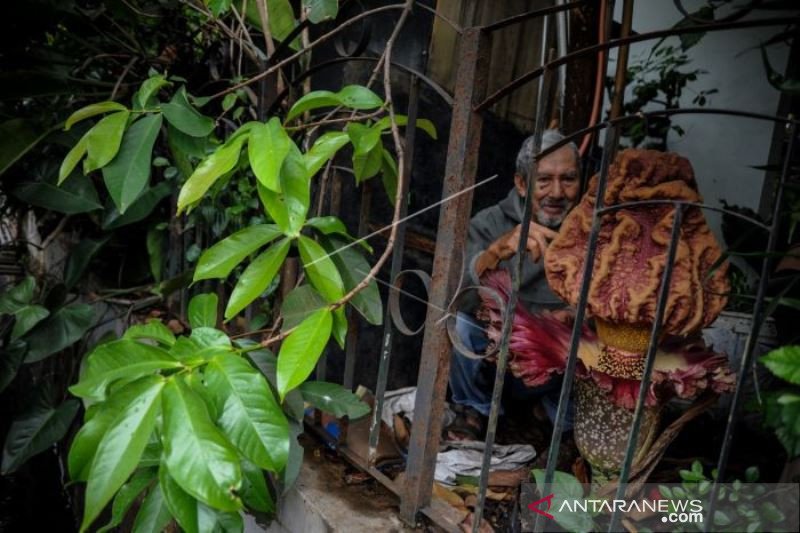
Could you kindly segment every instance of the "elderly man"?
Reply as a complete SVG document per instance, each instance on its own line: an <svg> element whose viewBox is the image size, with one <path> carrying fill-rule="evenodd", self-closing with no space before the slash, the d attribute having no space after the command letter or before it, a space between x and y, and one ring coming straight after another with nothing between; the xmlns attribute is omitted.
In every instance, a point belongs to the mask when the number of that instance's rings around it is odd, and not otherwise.
<svg viewBox="0 0 800 533"><path fill-rule="evenodd" d="M525 247L529 256L522 266L519 300L533 312L550 312L563 308L565 304L549 289L541 259L547 246L569 211L576 204L579 194L579 158L577 147L571 143L542 158L539 162L532 189L532 219ZM489 269L506 268L511 271L519 243L528 175L533 166L534 154L533 138L529 137L523 143L517 156L514 186L505 198L497 204L481 211L471 219L468 237L465 278L469 284L478 285L480 276ZM451 399L460 415L449 429L453 437L480 438L486 417L490 410L495 367L481 359L471 359L454 350L450 374ZM463 343L475 353L483 353L487 344L485 333L468 314L459 313L456 329ZM536 389L528 389L520 381L509 374L506 379L506 393L516 398L529 399L557 389L551 385ZM546 149L565 138L557 130L548 130L543 133L542 150ZM552 419L557 402L546 395L543 399L543 406Z"/></svg>

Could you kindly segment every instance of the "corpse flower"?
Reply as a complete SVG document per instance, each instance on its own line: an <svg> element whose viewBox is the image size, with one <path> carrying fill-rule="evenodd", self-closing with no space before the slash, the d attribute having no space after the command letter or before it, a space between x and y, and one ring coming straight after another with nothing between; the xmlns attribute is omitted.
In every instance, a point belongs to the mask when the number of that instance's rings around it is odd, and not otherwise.
<svg viewBox="0 0 800 533"><path fill-rule="evenodd" d="M673 202L702 203L690 163L676 154L630 148L619 153L610 167L603 206L610 209L602 215L587 304L587 316L595 320L597 335L584 328L578 354L575 434L576 444L598 477L614 476L621 465L640 384L662 277L665 270L675 208ZM687 340L714 321L725 305L729 287L725 266L713 269L722 252L699 207L689 206L684 211L656 357L635 459L640 458L651 445L657 431L661 404L672 396L691 399L704 390L729 391L734 381L725 358ZM571 328L549 317L537 316L517 308L510 339L511 371L531 386L545 383L553 375L564 371ZM570 305L577 306L597 193L599 176L593 176L579 205L571 211L545 253L544 264L550 288ZM498 335L499 311L486 299L481 314L492 325L490 337ZM494 272L485 282L498 288L508 286L508 278Z"/></svg>

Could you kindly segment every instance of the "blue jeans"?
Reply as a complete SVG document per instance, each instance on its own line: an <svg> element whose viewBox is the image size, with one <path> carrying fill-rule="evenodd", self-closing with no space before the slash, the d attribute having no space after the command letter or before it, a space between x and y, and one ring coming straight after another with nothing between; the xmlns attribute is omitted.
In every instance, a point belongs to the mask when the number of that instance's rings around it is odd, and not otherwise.
<svg viewBox="0 0 800 533"><path fill-rule="evenodd" d="M486 416L489 414L496 370L496 366L482 359L469 358L454 349L451 360L449 380L452 403L469 406ZM540 400L551 422L555 419L562 379L554 378L550 383L537 387L528 387L518 378L507 372L504 384L504 396L509 396L516 402L526 402L532 405L536 400ZM458 313L456 321L456 331L463 343L475 353L483 353L488 345L488 340L484 331L468 314ZM573 428L573 406L570 400L565 421L565 432Z"/></svg>

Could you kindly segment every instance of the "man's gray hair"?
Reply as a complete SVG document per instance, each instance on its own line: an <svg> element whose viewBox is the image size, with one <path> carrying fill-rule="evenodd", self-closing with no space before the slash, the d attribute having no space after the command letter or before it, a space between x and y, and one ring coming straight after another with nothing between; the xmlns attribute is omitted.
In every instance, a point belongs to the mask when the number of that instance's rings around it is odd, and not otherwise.
<svg viewBox="0 0 800 533"><path fill-rule="evenodd" d="M518 153L516 160L516 173L527 181L529 171L532 167L534 162L534 137L531 135L525 139ZM562 140L566 137L559 131L554 129L549 129L544 131L542 135L541 150L545 150ZM579 150L577 146L574 142L570 142L566 146L572 149L575 155L576 163L580 162Z"/></svg>

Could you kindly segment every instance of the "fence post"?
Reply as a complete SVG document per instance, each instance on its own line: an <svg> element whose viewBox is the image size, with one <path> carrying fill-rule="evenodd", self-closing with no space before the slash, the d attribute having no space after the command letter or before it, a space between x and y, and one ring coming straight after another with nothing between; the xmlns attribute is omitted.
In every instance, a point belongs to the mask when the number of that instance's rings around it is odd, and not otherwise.
<svg viewBox="0 0 800 533"><path fill-rule="evenodd" d="M473 196L471 190L441 204L430 290L428 296L430 305L427 312L416 396L416 402L406 472L406 481L401 504L401 518L409 524L415 524L418 512L430 503L435 462L439 446L451 353L451 348L440 309L446 309L459 281L462 271L462 251L465 245ZM474 184L477 167L483 117L472 108L485 97L488 81L490 42L489 36L479 28L469 28L462 34L459 49L454 101L442 198L446 199Z"/></svg>

